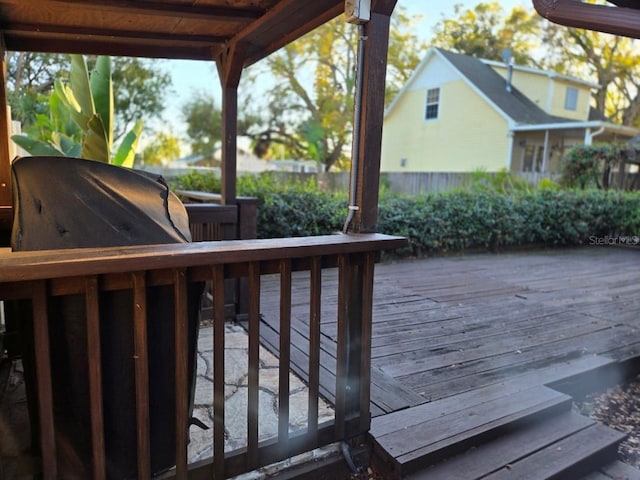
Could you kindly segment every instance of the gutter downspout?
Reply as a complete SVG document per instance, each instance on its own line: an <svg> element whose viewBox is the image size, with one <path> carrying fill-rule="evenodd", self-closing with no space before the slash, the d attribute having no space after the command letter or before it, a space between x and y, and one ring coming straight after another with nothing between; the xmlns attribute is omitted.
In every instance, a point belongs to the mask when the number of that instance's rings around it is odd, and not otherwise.
<svg viewBox="0 0 640 480"><path fill-rule="evenodd" d="M601 134L605 131L605 127L602 127L592 133L591 129L587 129L585 133L585 145L589 146L593 144L593 138Z"/></svg>

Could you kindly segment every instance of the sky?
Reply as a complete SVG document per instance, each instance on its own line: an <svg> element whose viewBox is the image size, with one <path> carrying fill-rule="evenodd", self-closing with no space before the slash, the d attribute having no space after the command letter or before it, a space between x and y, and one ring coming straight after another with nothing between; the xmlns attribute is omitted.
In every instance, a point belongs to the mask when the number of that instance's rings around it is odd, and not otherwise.
<svg viewBox="0 0 640 480"><path fill-rule="evenodd" d="M185 104L194 92L207 91L213 93L214 98L219 98L220 86L214 62L190 61L171 61L167 63L166 69L171 75L173 83L173 91L165 117L176 135L182 135L181 106ZM453 16L454 6L459 3L466 9L471 9L484 0L398 0L398 5L406 8L408 15L421 16L421 20L416 24L416 33L425 40L429 39L436 23L443 18L449 18ZM500 3L506 13L518 5L533 10L532 0L501 0Z"/></svg>

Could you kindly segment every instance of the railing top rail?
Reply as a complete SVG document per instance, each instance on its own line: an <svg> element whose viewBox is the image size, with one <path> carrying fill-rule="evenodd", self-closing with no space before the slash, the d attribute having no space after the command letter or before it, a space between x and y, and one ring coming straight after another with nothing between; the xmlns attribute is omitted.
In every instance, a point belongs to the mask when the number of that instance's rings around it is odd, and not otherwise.
<svg viewBox="0 0 640 480"><path fill-rule="evenodd" d="M175 193L190 200L205 202L216 203L222 203L222 195L217 193L206 192L202 191L192 190L176 189ZM255 203L259 201L256 197L236 196L237 203L244 203L251 202Z"/></svg>
<svg viewBox="0 0 640 480"><path fill-rule="evenodd" d="M221 202L222 196L221 194L192 190L176 189L175 193L191 200L203 201L217 203Z"/></svg>
<svg viewBox="0 0 640 480"><path fill-rule="evenodd" d="M329 255L334 255L395 249L406 245L406 238L381 234L338 234L332 235L275 239L222 241L159 245L77 249L0 253L0 282L12 282L100 274L187 267L201 265L227 264Z"/></svg>

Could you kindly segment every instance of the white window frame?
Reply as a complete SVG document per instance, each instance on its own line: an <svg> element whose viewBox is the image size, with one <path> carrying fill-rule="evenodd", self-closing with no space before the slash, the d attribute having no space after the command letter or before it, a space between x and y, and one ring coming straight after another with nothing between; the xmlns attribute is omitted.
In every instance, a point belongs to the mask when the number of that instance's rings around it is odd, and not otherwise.
<svg viewBox="0 0 640 480"><path fill-rule="evenodd" d="M440 103L441 91L439 87L427 89L426 95L425 110L424 117L426 121L430 121L439 119L440 107L439 109ZM435 108L435 116L433 112Z"/></svg>

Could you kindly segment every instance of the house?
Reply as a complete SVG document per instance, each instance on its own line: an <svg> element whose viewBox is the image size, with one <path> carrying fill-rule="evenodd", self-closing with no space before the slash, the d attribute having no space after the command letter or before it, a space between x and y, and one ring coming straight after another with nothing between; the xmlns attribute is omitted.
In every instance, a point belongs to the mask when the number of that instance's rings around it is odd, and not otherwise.
<svg viewBox="0 0 640 480"><path fill-rule="evenodd" d="M599 142L626 141L638 133L637 129L614 124L590 106L591 91L598 85L572 77L542 70L475 58L434 47L430 49L410 79L385 112L381 166L382 172L468 172L480 169L490 172L505 169L516 172L556 172L564 150L572 145Z"/></svg>

